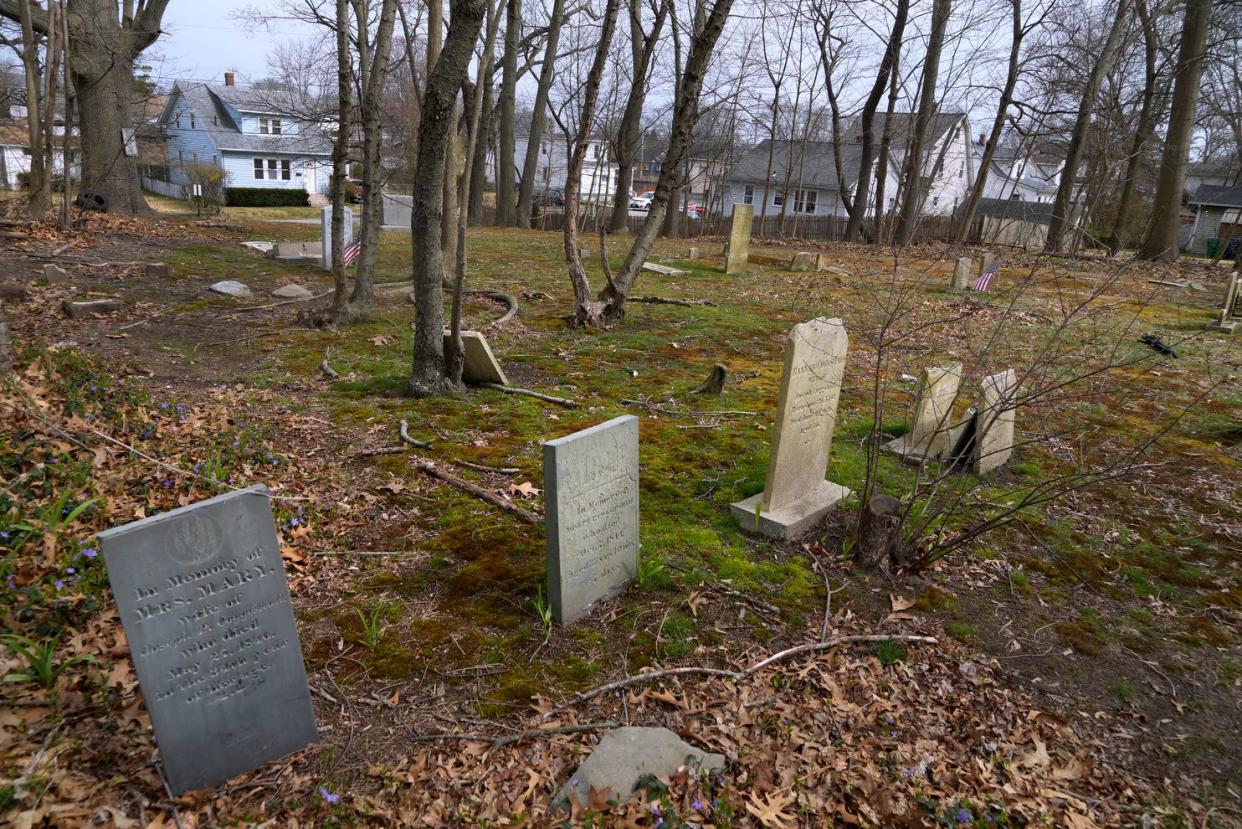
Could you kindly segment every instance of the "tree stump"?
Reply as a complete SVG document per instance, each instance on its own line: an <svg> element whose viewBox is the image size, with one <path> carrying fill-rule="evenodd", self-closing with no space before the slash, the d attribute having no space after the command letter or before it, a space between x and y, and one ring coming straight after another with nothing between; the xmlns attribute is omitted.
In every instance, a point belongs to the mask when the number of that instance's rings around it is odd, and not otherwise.
<svg viewBox="0 0 1242 829"><path fill-rule="evenodd" d="M899 559L903 542L901 530L904 507L902 500L892 496L880 494L872 497L865 506L859 524L857 545L854 553L856 561L864 568L871 569L887 565L890 560Z"/></svg>
<svg viewBox="0 0 1242 829"><path fill-rule="evenodd" d="M695 394L700 394L709 393L715 395L720 395L723 391L727 376L727 367L722 364L715 364L706 380L691 392Z"/></svg>

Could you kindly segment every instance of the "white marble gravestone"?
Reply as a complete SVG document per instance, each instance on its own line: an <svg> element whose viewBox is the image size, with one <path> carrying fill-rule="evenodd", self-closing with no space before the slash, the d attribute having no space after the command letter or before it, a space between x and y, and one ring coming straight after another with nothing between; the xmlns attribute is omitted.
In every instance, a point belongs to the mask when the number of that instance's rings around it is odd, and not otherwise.
<svg viewBox="0 0 1242 829"><path fill-rule="evenodd" d="M330 271L332 267L332 237L331 228L333 209L330 204L321 208L321 264L323 269ZM345 247L349 246L353 240L354 220L354 212L347 207L345 213L343 238Z"/></svg>
<svg viewBox="0 0 1242 829"><path fill-rule="evenodd" d="M883 450L899 455L905 460L919 463L940 458L949 448L951 425L949 420L953 404L957 396L962 372L961 363L950 366L925 369L922 373L920 385L911 416L910 429L906 434L884 445Z"/></svg>
<svg viewBox="0 0 1242 829"><path fill-rule="evenodd" d="M975 432L972 456L972 470L977 474L984 474L1006 463L1012 454L1015 433L1017 380L1015 372L1011 369L984 378L981 384L980 395L975 418Z"/></svg>
<svg viewBox="0 0 1242 829"><path fill-rule="evenodd" d="M754 214L753 205L739 204L734 204L732 210L730 235L725 250L725 274L738 274L747 268Z"/></svg>
<svg viewBox="0 0 1242 829"><path fill-rule="evenodd" d="M623 416L544 444L545 523L547 536L547 592L554 618L563 625L585 616L592 604L619 594L637 576L639 539L639 475L638 420L635 416Z"/></svg>
<svg viewBox="0 0 1242 829"><path fill-rule="evenodd" d="M509 386L507 378L482 333L474 330L461 330L463 349L463 381L469 384L492 383ZM451 346L451 330L445 329L443 333L443 346L447 354Z"/></svg>
<svg viewBox="0 0 1242 829"><path fill-rule="evenodd" d="M1208 326L1208 330L1225 333L1234 333L1242 323L1242 281L1237 270L1230 275L1227 285L1224 301L1215 321Z"/></svg>
<svg viewBox="0 0 1242 829"><path fill-rule="evenodd" d="M266 488L254 486L99 533L99 538L109 577L172 793L220 784L231 777L301 749L318 739L300 646Z"/></svg>
<svg viewBox="0 0 1242 829"><path fill-rule="evenodd" d="M794 539L814 526L826 513L849 494L848 489L825 479L848 346L846 330L839 319L820 318L794 326L790 334L764 492L730 505L733 514L743 528L774 538Z"/></svg>
<svg viewBox="0 0 1242 829"><path fill-rule="evenodd" d="M967 290L971 285L971 272L973 263L970 257L960 257L957 262L953 276L952 286L954 290Z"/></svg>

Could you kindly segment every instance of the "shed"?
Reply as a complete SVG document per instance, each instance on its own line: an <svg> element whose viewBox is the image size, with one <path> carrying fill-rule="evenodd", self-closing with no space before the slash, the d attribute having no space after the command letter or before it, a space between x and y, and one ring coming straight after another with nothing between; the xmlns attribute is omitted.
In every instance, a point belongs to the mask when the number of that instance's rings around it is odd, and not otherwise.
<svg viewBox="0 0 1242 829"><path fill-rule="evenodd" d="M1242 186L1204 185L1199 187L1188 203L1194 215L1192 229L1184 249L1188 253L1200 255L1215 255L1215 250L1209 251L1209 239L1219 239L1221 244L1227 244L1229 240L1242 237Z"/></svg>

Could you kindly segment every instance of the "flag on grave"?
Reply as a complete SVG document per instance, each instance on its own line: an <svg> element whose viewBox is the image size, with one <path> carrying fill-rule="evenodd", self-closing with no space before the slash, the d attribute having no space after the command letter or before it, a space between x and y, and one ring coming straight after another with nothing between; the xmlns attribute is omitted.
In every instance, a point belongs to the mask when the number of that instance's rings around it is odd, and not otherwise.
<svg viewBox="0 0 1242 829"><path fill-rule="evenodd" d="M359 256L361 247L361 241L360 239L353 242L344 249L343 254L343 263L345 267L349 267Z"/></svg>
<svg viewBox="0 0 1242 829"><path fill-rule="evenodd" d="M984 292L988 291L993 280L997 274L999 266L994 264L992 267L977 278L971 286L974 291Z"/></svg>

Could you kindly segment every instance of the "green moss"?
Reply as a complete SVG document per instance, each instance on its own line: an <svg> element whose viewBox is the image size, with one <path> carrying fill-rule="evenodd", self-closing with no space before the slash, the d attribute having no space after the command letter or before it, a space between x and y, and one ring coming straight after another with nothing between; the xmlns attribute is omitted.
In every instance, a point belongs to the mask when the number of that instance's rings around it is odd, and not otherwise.
<svg viewBox="0 0 1242 829"><path fill-rule="evenodd" d="M956 621L947 621L944 626L947 633L957 639L964 641L971 641L977 637L980 629L976 626Z"/></svg>
<svg viewBox="0 0 1242 829"><path fill-rule="evenodd" d="M1102 651L1104 643L1092 626L1081 621L1073 621L1064 620L1056 622L1055 627L1063 642L1071 647L1076 651L1087 656L1098 656Z"/></svg>
<svg viewBox="0 0 1242 829"><path fill-rule="evenodd" d="M944 610L950 612L955 611L959 603L955 596L934 585L930 585L919 590L913 609L927 613L939 610Z"/></svg>

